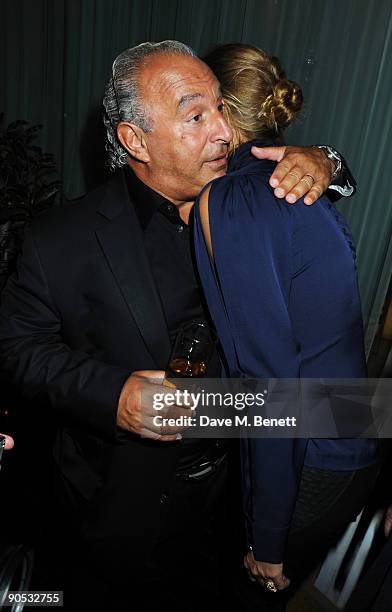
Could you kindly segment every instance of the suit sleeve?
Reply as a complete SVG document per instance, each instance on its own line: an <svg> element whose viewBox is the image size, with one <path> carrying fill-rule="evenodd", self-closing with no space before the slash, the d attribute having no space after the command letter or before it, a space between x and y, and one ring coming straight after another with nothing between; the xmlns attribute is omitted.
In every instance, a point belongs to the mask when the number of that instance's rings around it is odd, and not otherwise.
<svg viewBox="0 0 392 612"><path fill-rule="evenodd" d="M293 331L288 308L292 274L292 266L290 212L286 206L275 199L268 186L260 178L251 176L234 179L227 177L213 184L209 201L210 225L216 272L229 327L236 348L239 375L275 378L298 378L300 368L297 343ZM243 459L247 465L244 474L245 511L250 544L257 560L275 563L282 561L297 494L307 443L305 439L249 438L242 443Z"/></svg>
<svg viewBox="0 0 392 612"><path fill-rule="evenodd" d="M342 197L350 197L356 194L356 188L357 184L348 166L346 161L340 153L341 161L342 165L341 170L331 183L328 188L327 193L328 197L332 202L336 202Z"/></svg>
<svg viewBox="0 0 392 612"><path fill-rule="evenodd" d="M41 394L48 396L54 408L68 420L84 427L95 430L101 436L115 438L117 408L119 396L124 383L130 373L126 370L100 361L81 351L72 349L63 342L61 334L61 315L52 298L32 235L30 233L25 240L22 253L19 258L16 272L9 280L2 294L2 301L0 311L0 368L7 373L13 383L20 386L24 394L31 397Z"/></svg>

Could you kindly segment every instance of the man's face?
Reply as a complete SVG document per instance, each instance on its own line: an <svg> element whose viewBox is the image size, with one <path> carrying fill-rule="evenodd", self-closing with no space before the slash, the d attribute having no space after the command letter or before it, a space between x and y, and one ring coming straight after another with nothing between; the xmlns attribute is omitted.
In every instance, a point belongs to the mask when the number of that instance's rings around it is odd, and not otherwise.
<svg viewBox="0 0 392 612"><path fill-rule="evenodd" d="M197 59L177 54L162 54L150 57L141 70L140 79L140 90L147 112L153 123L152 132L145 135L150 160L144 168L146 175L141 177L154 189L175 202L193 201L204 185L211 180L226 173L228 149L232 133L222 114L223 103L219 83L206 64Z"/></svg>

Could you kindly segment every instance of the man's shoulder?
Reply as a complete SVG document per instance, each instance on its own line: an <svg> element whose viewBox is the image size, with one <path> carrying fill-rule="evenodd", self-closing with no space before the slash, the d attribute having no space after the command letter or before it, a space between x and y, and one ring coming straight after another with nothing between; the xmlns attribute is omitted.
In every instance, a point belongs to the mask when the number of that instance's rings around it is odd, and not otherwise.
<svg viewBox="0 0 392 612"><path fill-rule="evenodd" d="M36 216L31 226L31 232L34 238L43 238L49 234L58 233L64 234L71 232L71 234L80 231L84 231L88 228L93 228L100 208L107 200L110 204L110 199L121 195L121 184L122 180L120 175L117 173L104 183L79 197L54 206L50 209L43 212Z"/></svg>

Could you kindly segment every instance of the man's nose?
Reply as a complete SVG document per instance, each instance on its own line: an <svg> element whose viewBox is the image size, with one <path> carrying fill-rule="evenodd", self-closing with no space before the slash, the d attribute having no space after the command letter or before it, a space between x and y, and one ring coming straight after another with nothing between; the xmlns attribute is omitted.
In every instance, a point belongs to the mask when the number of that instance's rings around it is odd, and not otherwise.
<svg viewBox="0 0 392 612"><path fill-rule="evenodd" d="M216 121L216 124L214 132L214 140L223 142L230 143L233 137L233 133L231 128L221 113L218 113Z"/></svg>

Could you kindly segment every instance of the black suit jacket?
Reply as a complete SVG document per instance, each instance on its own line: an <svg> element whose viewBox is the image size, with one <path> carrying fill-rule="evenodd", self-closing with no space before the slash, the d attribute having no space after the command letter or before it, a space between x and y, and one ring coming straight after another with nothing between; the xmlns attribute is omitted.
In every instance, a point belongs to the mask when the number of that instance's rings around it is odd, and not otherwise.
<svg viewBox="0 0 392 612"><path fill-rule="evenodd" d="M27 395L47 394L62 424L55 446L55 457L80 519L85 537L95 540L106 540L105 546L116 546L127 538L135 556L152 544L170 485L178 459L178 445L149 442L131 434L120 434L116 426L116 415L119 396L124 383L132 371L147 369L164 369L171 351L167 328L143 244L143 235L125 184L123 172L119 170L108 183L82 198L44 214L34 223L24 245L16 273L9 281L3 293L0 317L0 364ZM132 527L124 537L124 521Z"/></svg>

